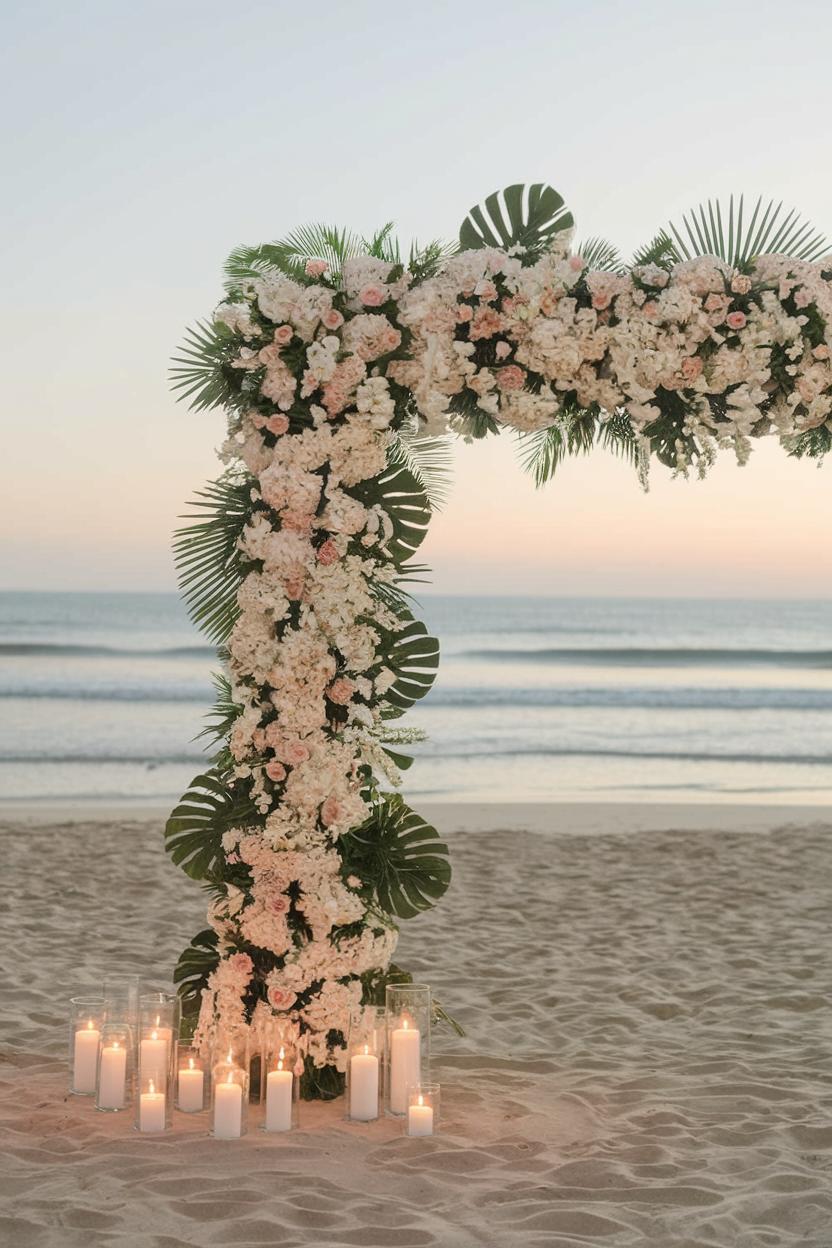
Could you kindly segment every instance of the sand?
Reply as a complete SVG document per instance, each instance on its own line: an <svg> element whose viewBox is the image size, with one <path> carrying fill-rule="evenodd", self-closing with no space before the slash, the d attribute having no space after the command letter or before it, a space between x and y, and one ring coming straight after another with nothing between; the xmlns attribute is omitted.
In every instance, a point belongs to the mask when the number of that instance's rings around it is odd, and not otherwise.
<svg viewBox="0 0 832 1248"><path fill-rule="evenodd" d="M437 1074L443 1084L443 1133L429 1140L405 1139L397 1123L345 1124L341 1103L302 1105L302 1131L278 1138L255 1131L239 1142L208 1139L205 1121L176 1115L174 1132L163 1139L137 1136L127 1115L104 1115L66 1091L66 999L95 981L101 967L120 963L161 985L186 939L203 924L202 892L164 858L157 817L9 822L2 827L2 1063L0 1077L0 1243L18 1248L179 1248L184 1245L379 1246L610 1248L829 1248L832 1243L832 1058L829 828L794 813L760 808L747 818L699 807L657 828L655 812L517 807L502 819L500 807L434 809L452 842L457 877L443 906L404 927L400 958L431 985L468 1034L436 1033Z"/></svg>

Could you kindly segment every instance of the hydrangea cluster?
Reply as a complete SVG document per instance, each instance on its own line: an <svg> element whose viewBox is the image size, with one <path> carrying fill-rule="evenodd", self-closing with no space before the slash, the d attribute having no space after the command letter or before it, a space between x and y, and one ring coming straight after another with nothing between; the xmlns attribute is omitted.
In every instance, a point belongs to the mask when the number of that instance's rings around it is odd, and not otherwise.
<svg viewBox="0 0 832 1248"><path fill-rule="evenodd" d="M337 275L316 259L294 276L266 268L239 283L214 315L226 348L224 372L234 396L222 458L247 492L248 508L238 542L238 613L225 647L235 717L229 733L226 778L231 792L243 793L253 814L222 836L224 863L209 914L220 957L204 988L195 1040L207 1047L222 1029L254 1026L279 1015L307 1066L343 1068L349 1012L390 962L398 932L369 883L351 868L343 840L367 818L387 758L381 746L396 684L395 641L411 619L397 602L396 510L378 487L397 431L417 414L426 433L545 429L578 410L629 421L634 436L683 472L693 459L705 466L724 445L745 460L753 437L774 433L789 450L806 431L832 427L832 271L782 256L762 256L739 270L711 257L673 265L645 264L623 272L591 271L565 235L541 256L486 248L461 252L418 280L402 265L368 255L346 261Z"/></svg>

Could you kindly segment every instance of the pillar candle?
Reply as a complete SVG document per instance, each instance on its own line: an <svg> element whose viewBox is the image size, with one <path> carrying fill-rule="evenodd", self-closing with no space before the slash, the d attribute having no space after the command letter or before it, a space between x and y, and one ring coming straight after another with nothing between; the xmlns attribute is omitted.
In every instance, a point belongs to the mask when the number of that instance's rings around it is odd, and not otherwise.
<svg viewBox="0 0 832 1248"><path fill-rule="evenodd" d="M152 1080L156 1086L166 1086L169 1059L170 1029L153 1029L149 1036L141 1040L140 1044L139 1067L140 1079L145 1080ZM162 1033L167 1031L167 1037Z"/></svg>
<svg viewBox="0 0 832 1248"><path fill-rule="evenodd" d="M185 1112L197 1112L203 1110L204 1100L204 1071L196 1068L193 1058L189 1058L189 1066L181 1068L178 1073L178 1108Z"/></svg>
<svg viewBox="0 0 832 1248"><path fill-rule="evenodd" d="M268 1072L266 1096L266 1131L289 1131L292 1127L293 1073L289 1070L284 1070L282 1062L278 1062L278 1069Z"/></svg>
<svg viewBox="0 0 832 1248"><path fill-rule="evenodd" d="M417 1104L410 1104L408 1108L408 1136L427 1136L433 1134L433 1128L434 1112L432 1106L424 1104L421 1094Z"/></svg>
<svg viewBox="0 0 832 1248"><path fill-rule="evenodd" d="M371 1121L378 1117L379 1062L377 1057L369 1052L369 1048L365 1044L363 1053L353 1054L350 1063L350 1118L361 1121Z"/></svg>
<svg viewBox="0 0 832 1248"><path fill-rule="evenodd" d="M156 1092L154 1083L151 1079L149 1086L149 1091L141 1094L140 1099L139 1128L141 1132L154 1132L163 1131L166 1125L165 1118L166 1102L165 1094L161 1092Z"/></svg>
<svg viewBox="0 0 832 1248"><path fill-rule="evenodd" d="M98 1084L97 1105L103 1109L117 1110L124 1108L125 1098L127 1050L115 1040L112 1045L105 1045L101 1051Z"/></svg>
<svg viewBox="0 0 832 1248"><path fill-rule="evenodd" d="M80 1093L94 1093L96 1085L96 1072L100 1032L94 1025L93 1020L89 1020L87 1024L75 1031L73 1066L73 1091Z"/></svg>
<svg viewBox="0 0 832 1248"><path fill-rule="evenodd" d="M410 1025L407 1018L402 1018L402 1026L393 1031L391 1039L390 1070L390 1110L396 1114L404 1114L407 1109L407 1097L408 1087L418 1085L421 1078L420 1039L420 1030Z"/></svg>
<svg viewBox="0 0 832 1248"><path fill-rule="evenodd" d="M214 1120L214 1137L228 1139L241 1137L242 1131L242 1085L233 1081L230 1073L226 1082L218 1082L215 1087Z"/></svg>

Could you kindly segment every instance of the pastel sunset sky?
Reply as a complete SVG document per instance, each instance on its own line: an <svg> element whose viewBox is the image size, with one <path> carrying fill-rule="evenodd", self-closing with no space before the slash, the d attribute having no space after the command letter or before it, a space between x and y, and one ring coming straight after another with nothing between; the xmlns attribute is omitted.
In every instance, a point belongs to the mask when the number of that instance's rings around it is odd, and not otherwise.
<svg viewBox="0 0 832 1248"><path fill-rule="evenodd" d="M781 198L832 232L832 182L828 158L828 63L832 18L826 3L717 2L552 3L320 3L112 0L37 0L5 7L2 159L8 187L4 205L4 375L0 588L170 590L175 584L168 538L185 499L218 471L213 451L221 436L221 414L195 415L171 399L166 365L186 327L218 302L222 259L235 244L276 238L305 221L326 220L367 232L393 218L403 240L453 237L470 205L513 181L548 180L566 195L582 237L603 234L628 252L701 199L738 190ZM422 548L438 591L562 594L828 595L832 584L832 469L788 460L776 445L760 446L748 467L739 471L727 455L706 483L674 481L657 466L650 495L642 495L631 468L603 454L571 462L543 492L521 473L509 435L458 451L455 495Z"/></svg>

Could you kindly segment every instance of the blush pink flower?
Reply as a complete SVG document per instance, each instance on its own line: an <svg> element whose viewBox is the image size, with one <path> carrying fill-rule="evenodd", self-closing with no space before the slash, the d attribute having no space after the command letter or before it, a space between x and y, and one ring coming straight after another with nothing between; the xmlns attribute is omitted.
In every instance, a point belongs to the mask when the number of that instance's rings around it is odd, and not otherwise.
<svg viewBox="0 0 832 1248"><path fill-rule="evenodd" d="M752 282L750 277L744 274L737 273L733 276L730 286L732 292L741 295L745 295L749 293L752 286Z"/></svg>
<svg viewBox="0 0 832 1248"><path fill-rule="evenodd" d="M483 302L491 302L497 298L498 292L496 285L492 281L486 280L482 280L475 286L475 293Z"/></svg>
<svg viewBox="0 0 832 1248"><path fill-rule="evenodd" d="M279 782L285 779L287 774L286 770L283 764L276 760L268 763L265 769L268 778L274 782Z"/></svg>
<svg viewBox="0 0 832 1248"><path fill-rule="evenodd" d="M310 259L306 261L305 268L306 274L311 277L317 277L321 276L328 270L329 266L327 261L320 259Z"/></svg>
<svg viewBox="0 0 832 1248"><path fill-rule="evenodd" d="M229 964L236 975L243 977L249 978L253 970L253 962L249 955L239 952L232 955L229 959Z"/></svg>
<svg viewBox="0 0 832 1248"><path fill-rule="evenodd" d="M813 348L812 355L817 360L828 360L830 357L830 350L828 346L824 344L822 344Z"/></svg>
<svg viewBox="0 0 832 1248"><path fill-rule="evenodd" d="M730 329L737 331L745 327L747 320L746 314L739 309L728 314L726 318L726 323Z"/></svg>
<svg viewBox="0 0 832 1248"><path fill-rule="evenodd" d="M646 319L651 320L657 319L658 311L658 305L655 301L649 300L644 303L641 310Z"/></svg>
<svg viewBox="0 0 832 1248"><path fill-rule="evenodd" d="M267 902L267 907L270 912L276 914L282 914L287 912L289 908L289 903L287 898L282 894L277 894L269 898Z"/></svg>
<svg viewBox="0 0 832 1248"><path fill-rule="evenodd" d="M287 990L274 987L268 989L268 1000L273 1009L280 1010L288 1010L293 1004L295 1000L295 994Z"/></svg>
<svg viewBox="0 0 832 1248"><path fill-rule="evenodd" d="M359 299L364 306L373 307L377 307L384 303L384 291L382 287L376 284L370 284L361 289L359 293Z"/></svg>
<svg viewBox="0 0 832 1248"><path fill-rule="evenodd" d="M321 319L324 326L330 330L337 330L344 322L344 317L336 308L329 308L323 314Z"/></svg>
<svg viewBox="0 0 832 1248"><path fill-rule="evenodd" d="M296 766L310 759L310 749L299 739L292 739L284 740L274 747L276 753L281 761L290 766Z"/></svg>
<svg viewBox="0 0 832 1248"><path fill-rule="evenodd" d="M324 566L330 566L340 559L338 548L331 539L327 539L318 550L317 555L318 562Z"/></svg>
<svg viewBox="0 0 832 1248"><path fill-rule="evenodd" d="M684 379L688 381L692 381L699 377L702 372L703 365L701 358L697 356L687 357L682 360L680 371Z"/></svg>
<svg viewBox="0 0 832 1248"><path fill-rule="evenodd" d="M329 796L323 803L320 810L320 818L325 827L330 827L337 823L343 816L343 805L336 796Z"/></svg>
<svg viewBox="0 0 832 1248"><path fill-rule="evenodd" d="M300 601L303 597L305 586L305 575L300 574L287 577L284 582L284 590L287 598L291 601Z"/></svg>
<svg viewBox="0 0 832 1248"><path fill-rule="evenodd" d="M813 302L813 298L807 287L801 287L794 292L794 300L795 306L799 309L803 309L809 306Z"/></svg>
<svg viewBox="0 0 832 1248"><path fill-rule="evenodd" d="M269 417L265 422L265 428L271 433L276 436L280 436L284 434L288 431L290 422L288 417L285 414L281 413Z"/></svg>
<svg viewBox="0 0 832 1248"><path fill-rule="evenodd" d="M345 677L339 677L332 683L327 691L327 695L330 701L337 705L345 706L349 704L356 690L356 686L352 681Z"/></svg>
<svg viewBox="0 0 832 1248"><path fill-rule="evenodd" d="M569 268L574 272L578 272L582 271L586 263L584 259L581 255L577 254L570 257L569 260Z"/></svg>
<svg viewBox="0 0 832 1248"><path fill-rule="evenodd" d="M489 307L480 307L472 319L469 334L470 340L477 340L491 338L503 328L501 316L493 309Z"/></svg>
<svg viewBox="0 0 832 1248"><path fill-rule="evenodd" d="M468 303L462 303L457 305L456 318L459 323L466 323L471 321L473 314L473 309Z"/></svg>
<svg viewBox="0 0 832 1248"><path fill-rule="evenodd" d="M256 728L252 735L252 741L256 750L261 753L266 749L266 731L262 728Z"/></svg>
<svg viewBox="0 0 832 1248"><path fill-rule="evenodd" d="M598 292L592 296L592 306L595 310L602 311L607 309L611 302L611 296L605 292Z"/></svg>
<svg viewBox="0 0 832 1248"><path fill-rule="evenodd" d="M274 342L281 346L288 345L291 341L294 334L293 328L289 324L284 324L276 328L274 335Z"/></svg>
<svg viewBox="0 0 832 1248"><path fill-rule="evenodd" d="M526 374L523 369L516 365L509 365L500 369L497 373L497 384L499 388L505 391L511 391L520 389L524 386Z"/></svg>
<svg viewBox="0 0 832 1248"><path fill-rule="evenodd" d="M495 353L497 360L505 359L511 353L511 347L506 341L500 341L496 344Z"/></svg>

